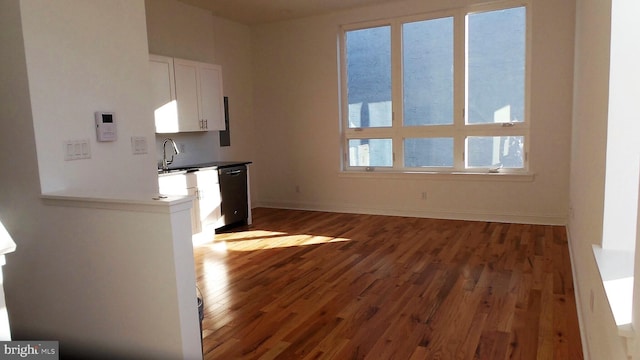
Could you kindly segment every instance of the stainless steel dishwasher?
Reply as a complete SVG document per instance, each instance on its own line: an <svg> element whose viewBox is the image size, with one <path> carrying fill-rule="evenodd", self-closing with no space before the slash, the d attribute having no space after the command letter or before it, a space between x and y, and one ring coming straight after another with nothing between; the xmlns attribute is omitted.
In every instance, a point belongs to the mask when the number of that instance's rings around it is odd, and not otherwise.
<svg viewBox="0 0 640 360"><path fill-rule="evenodd" d="M227 167L218 169L219 180L221 196L221 213L223 221L223 229L235 225L246 224L248 216L247 174L247 170L246 165Z"/></svg>

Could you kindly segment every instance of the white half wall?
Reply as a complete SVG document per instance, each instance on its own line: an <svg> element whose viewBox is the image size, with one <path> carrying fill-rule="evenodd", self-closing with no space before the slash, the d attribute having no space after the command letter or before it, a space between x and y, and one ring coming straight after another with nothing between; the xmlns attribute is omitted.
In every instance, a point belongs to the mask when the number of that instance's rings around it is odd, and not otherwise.
<svg viewBox="0 0 640 360"><path fill-rule="evenodd" d="M48 196L43 200L47 205L41 210L44 218L33 219L33 227L48 229L37 248L27 243L20 257L30 254L35 257L46 258L49 265L45 271L13 273L11 290L7 294L12 323L16 334L22 339L43 339L60 341L61 353L84 358L113 358L196 359L201 356L200 339L196 301L195 272L190 226L191 200L176 200L174 206L168 201L154 201L150 197L111 199L59 196ZM19 288L15 283L39 285ZM65 219L74 219L74 226L67 225Z"/></svg>

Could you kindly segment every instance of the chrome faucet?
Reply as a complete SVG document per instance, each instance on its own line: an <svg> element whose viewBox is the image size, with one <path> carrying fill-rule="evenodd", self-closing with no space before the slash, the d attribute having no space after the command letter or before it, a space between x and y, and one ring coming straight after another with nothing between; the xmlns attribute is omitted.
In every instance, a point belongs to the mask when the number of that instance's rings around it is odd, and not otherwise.
<svg viewBox="0 0 640 360"><path fill-rule="evenodd" d="M163 143L163 155L162 170L168 170L168 165L170 165L173 161L173 156L179 154L180 152L176 144L173 139L169 138L166 138ZM166 144L167 142L171 142L173 148L174 154L172 154L170 160L167 159L166 148Z"/></svg>

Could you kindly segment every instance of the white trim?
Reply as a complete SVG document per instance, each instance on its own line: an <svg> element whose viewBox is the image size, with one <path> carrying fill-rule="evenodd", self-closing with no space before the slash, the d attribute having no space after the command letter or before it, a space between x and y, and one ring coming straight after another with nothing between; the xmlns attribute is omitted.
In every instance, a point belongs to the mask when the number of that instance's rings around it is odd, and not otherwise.
<svg viewBox="0 0 640 360"><path fill-rule="evenodd" d="M70 207L114 210L156 213L171 213L188 210L193 206L193 196L176 196L160 197L157 195L144 196L136 195L99 195L80 193L61 192L57 193L42 194L41 197L45 205Z"/></svg>
<svg viewBox="0 0 640 360"><path fill-rule="evenodd" d="M573 242L571 238L569 226L565 226L570 260L572 272L574 292L574 296L576 303L576 308L578 319L582 347L583 357L584 360L590 360L590 356L587 338L587 334L584 321L585 315L584 310L585 310L581 301L578 277L578 273L576 269L575 256L573 250Z"/></svg>
<svg viewBox="0 0 640 360"><path fill-rule="evenodd" d="M600 245L591 245L601 280L603 284L609 305L617 326L619 330L624 329L624 325L630 325L632 321L632 313L633 307L632 303L633 293L634 259L635 255L634 251L602 248ZM631 282L620 283L621 280L630 278ZM607 285L612 282L616 282L616 286L612 287ZM627 301L620 301L621 297Z"/></svg>
<svg viewBox="0 0 640 360"><path fill-rule="evenodd" d="M424 180L447 181L490 181L531 182L535 180L535 173L521 172L500 172L496 173L480 172L460 172L452 171L448 172L406 171L401 172L393 171L385 171L381 168L374 171L342 171L338 173L338 177L347 178L353 178L379 180L382 179L407 180Z"/></svg>
<svg viewBox="0 0 640 360"><path fill-rule="evenodd" d="M632 359L635 345L635 332L632 325L633 319L634 267L635 251L627 250L607 249L597 245L592 245L593 252L600 277L605 291L606 299L617 327L618 333L624 345L626 354Z"/></svg>
<svg viewBox="0 0 640 360"><path fill-rule="evenodd" d="M566 225L567 216L563 214L539 215L535 214L497 213L483 212L455 211L442 209L428 210L412 210L392 208L372 207L361 207L344 204L327 204L311 202L285 202L274 199L268 199L255 202L253 207L279 208L300 210L319 211L362 214L427 218L491 222L500 222L526 224L547 225Z"/></svg>

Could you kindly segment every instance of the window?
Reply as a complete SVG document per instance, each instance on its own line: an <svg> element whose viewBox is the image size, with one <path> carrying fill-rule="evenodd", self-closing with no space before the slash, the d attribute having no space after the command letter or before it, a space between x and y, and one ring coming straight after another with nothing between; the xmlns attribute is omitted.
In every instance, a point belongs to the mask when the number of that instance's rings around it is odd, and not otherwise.
<svg viewBox="0 0 640 360"><path fill-rule="evenodd" d="M392 94L391 73L391 47L390 26L372 28L346 32L347 54L348 52L347 65L348 82L350 85L348 95L348 119L350 128L389 127L392 123L391 98Z"/></svg>
<svg viewBox="0 0 640 360"><path fill-rule="evenodd" d="M527 9L519 2L519 6L503 8L483 8L419 17L395 19L370 24L344 27L342 33L342 89L344 170L420 172L515 172L528 170L527 149L529 138L529 124L527 118Z"/></svg>

